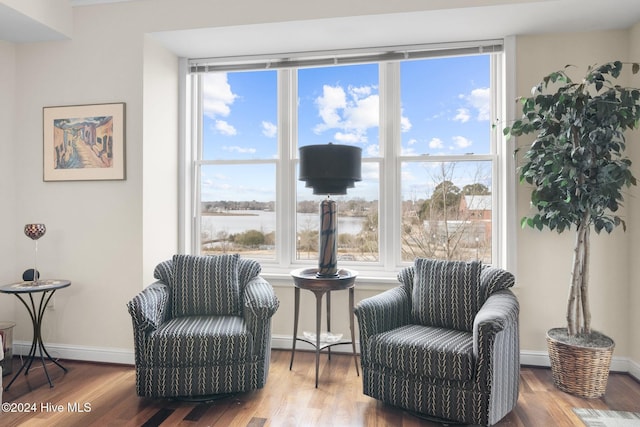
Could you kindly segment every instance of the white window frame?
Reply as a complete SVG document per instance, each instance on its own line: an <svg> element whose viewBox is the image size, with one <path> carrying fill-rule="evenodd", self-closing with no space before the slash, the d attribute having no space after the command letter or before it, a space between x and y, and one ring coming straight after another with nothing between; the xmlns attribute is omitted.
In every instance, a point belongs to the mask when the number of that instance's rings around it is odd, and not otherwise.
<svg viewBox="0 0 640 427"><path fill-rule="evenodd" d="M399 268L408 264L401 259L401 197L392 197L401 191L401 165L403 161L417 162L421 161L440 162L463 160L475 161L492 160L492 205L493 213L492 260L494 265L514 271L515 267L514 253L516 224L515 213L515 163L513 156L502 135L500 123L504 123L514 116L515 107L505 101L514 91L513 53L516 49L513 37L498 41L503 48L501 53L491 55L492 123L498 123L492 135L492 153L469 156L432 156L423 158L416 156L401 156L400 123L399 58L387 52L379 69L380 93L380 151L382 158L363 158L363 161L379 161L380 184L379 193L379 262L361 263L344 261L339 264L344 267L354 268L368 276L382 281L394 277ZM199 253L200 166L212 162L198 160L202 139L199 129L201 99L197 79L191 79L190 70L206 71L212 67L241 67L245 64L266 63L265 68L284 68L278 72L278 157L276 161L276 248L275 261L261 261L265 275L287 275L291 269L309 264L308 260L299 261L295 260L296 228L291 226L296 220L296 197L288 197L296 194L297 136L297 111L296 107L297 85L295 68L289 69L287 64L295 66L310 56L319 64L326 57L333 58L331 63L340 64L341 52L315 52L280 55L284 60L278 60L271 56L257 56L238 58L213 58L181 61L181 115L180 185L179 246L182 253ZM472 42L445 46L452 51L460 51L489 42ZM385 49L351 50L347 53L364 56ZM439 56L442 45L428 47L435 53L430 56L427 48L422 57ZM262 160L237 161L243 164L266 162ZM403 53L406 47L393 49ZM425 49L425 45L409 47ZM390 113L398 116L390 119ZM395 145L387 141L399 141Z"/></svg>

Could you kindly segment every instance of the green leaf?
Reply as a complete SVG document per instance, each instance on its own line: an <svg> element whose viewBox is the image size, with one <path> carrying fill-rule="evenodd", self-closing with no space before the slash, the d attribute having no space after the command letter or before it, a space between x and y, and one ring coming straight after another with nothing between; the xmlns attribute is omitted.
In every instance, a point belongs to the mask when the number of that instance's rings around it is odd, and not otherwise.
<svg viewBox="0 0 640 427"><path fill-rule="evenodd" d="M541 230L545 227L561 233L580 223L586 211L593 214L591 222L598 233L603 230L610 232L619 225L626 225L612 213L618 211L623 198L622 187L638 184L631 171L631 161L624 156L625 146L625 130L637 128L640 124L640 89L618 86L612 81L619 76L623 67L630 66L634 73L640 72L640 64L624 65L620 60L589 68L584 78L578 83L573 83L567 74L568 66L564 70L548 74L532 91L532 97L519 99L522 104L522 117L506 132L512 135L534 134L535 138L528 149L523 147L522 163L518 169L520 182L532 185L531 203L538 213L521 220L521 225ZM562 81L564 85L552 85Z"/></svg>

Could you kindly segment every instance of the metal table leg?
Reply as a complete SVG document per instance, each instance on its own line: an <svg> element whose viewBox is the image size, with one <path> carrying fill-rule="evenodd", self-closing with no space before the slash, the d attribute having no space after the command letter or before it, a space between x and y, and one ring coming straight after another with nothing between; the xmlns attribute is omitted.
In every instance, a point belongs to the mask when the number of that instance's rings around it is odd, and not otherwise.
<svg viewBox="0 0 640 427"><path fill-rule="evenodd" d="M22 371L25 370L25 375L28 374L37 353L41 362L50 387L54 387L47 369L46 364L45 357L62 369L65 372L69 371L57 361L51 357L46 348L42 336L42 323L46 308L56 289L49 291L43 291L40 301L37 308L32 293L29 293L29 304L24 300L20 294L15 294L20 300L26 308L31 318L33 331L33 338L31 347L25 361L4 390L8 390Z"/></svg>

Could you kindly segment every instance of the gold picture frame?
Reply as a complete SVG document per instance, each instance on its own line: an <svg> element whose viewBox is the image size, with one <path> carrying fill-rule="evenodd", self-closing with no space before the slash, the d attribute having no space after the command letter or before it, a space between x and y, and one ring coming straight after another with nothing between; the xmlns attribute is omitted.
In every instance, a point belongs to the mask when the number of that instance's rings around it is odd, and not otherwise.
<svg viewBox="0 0 640 427"><path fill-rule="evenodd" d="M84 105L43 107L43 181L110 180L125 180L125 103L105 103Z"/></svg>

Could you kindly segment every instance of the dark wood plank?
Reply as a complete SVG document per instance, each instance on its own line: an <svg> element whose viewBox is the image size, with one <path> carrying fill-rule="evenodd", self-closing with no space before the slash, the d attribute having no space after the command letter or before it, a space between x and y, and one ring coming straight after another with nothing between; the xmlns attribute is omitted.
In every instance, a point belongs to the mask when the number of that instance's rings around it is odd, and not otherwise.
<svg viewBox="0 0 640 427"><path fill-rule="evenodd" d="M390 426L412 427L441 425L417 417L400 409L383 404L362 394L362 378L357 376L351 355L334 353L330 362L324 353L321 358L319 387L315 388L315 355L310 352L297 352L293 368L289 370L290 351L273 350L268 382L264 389L235 395L219 400L205 402L141 398L135 395L135 371L132 366L103 364L73 361L62 361L70 371L66 373L54 366L48 367L55 386L50 388L42 369L32 369L28 376L20 375L9 391L4 391L4 401L30 405L30 412L0 414L0 424L4 426L190 426L246 426L250 427L273 426ZM549 369L536 367L522 367L519 401L516 409L496 425L503 427L574 426L582 424L571 409L575 407L629 411L640 411L640 383L627 374L611 373L606 395L599 399L582 399L562 392L554 387ZM2 383L7 384L11 377L5 376Z"/></svg>

